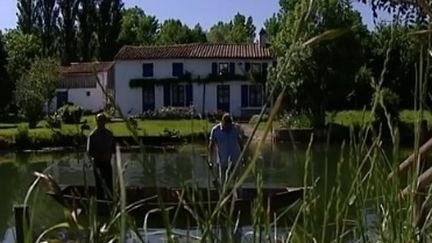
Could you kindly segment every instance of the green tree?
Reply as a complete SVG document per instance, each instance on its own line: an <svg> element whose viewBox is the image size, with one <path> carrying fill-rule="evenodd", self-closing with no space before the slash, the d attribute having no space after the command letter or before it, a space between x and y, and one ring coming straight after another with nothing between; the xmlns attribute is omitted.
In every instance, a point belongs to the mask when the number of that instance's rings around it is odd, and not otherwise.
<svg viewBox="0 0 432 243"><path fill-rule="evenodd" d="M20 79L22 74L26 72L30 67L35 58L41 56L41 52L42 46L41 41L37 35L31 34L24 34L20 31L15 29L16 30L10 30L6 33L4 37L5 48L8 57L8 61L7 68L11 82L14 84Z"/></svg>
<svg viewBox="0 0 432 243"><path fill-rule="evenodd" d="M207 42L207 38L206 33L205 33L200 25L201 24L196 24L193 29L191 29L189 33L191 41L192 42L199 43L203 43Z"/></svg>
<svg viewBox="0 0 432 243"><path fill-rule="evenodd" d="M22 77L16 88L15 97L18 106L28 119L30 128L35 128L38 120L43 117L43 106L55 96L55 90L61 78L59 66L54 59L38 59L33 62L30 68Z"/></svg>
<svg viewBox="0 0 432 243"><path fill-rule="evenodd" d="M118 40L121 29L122 13L123 4L122 0L100 0L98 6L97 36L98 38L98 58L103 61L112 60L114 56L117 52L120 47Z"/></svg>
<svg viewBox="0 0 432 243"><path fill-rule="evenodd" d="M190 31L190 30L187 26L182 24L180 20L170 19L166 20L165 20L160 29L160 31L158 37L158 43L161 44L177 44L188 43L192 42L189 35Z"/></svg>
<svg viewBox="0 0 432 243"><path fill-rule="evenodd" d="M159 26L158 21L155 16L146 15L142 9L136 6L133 8L128 8L123 11L123 16L121 26L121 31L119 35L119 40L122 45L134 45L151 44L155 43Z"/></svg>
<svg viewBox="0 0 432 243"><path fill-rule="evenodd" d="M57 42L58 31L57 24L59 16L59 8L56 0L37 0L36 9L36 15L37 20L36 24L39 35L40 33L42 44L42 51L43 55L48 56L52 56L56 52Z"/></svg>
<svg viewBox="0 0 432 243"><path fill-rule="evenodd" d="M79 4L78 13L78 34L77 32L78 40L78 45L80 60L84 62L90 61L95 54L93 50L94 50L96 46L95 41L94 34L96 30L96 4L95 0L81 0Z"/></svg>
<svg viewBox="0 0 432 243"><path fill-rule="evenodd" d="M230 42L230 33L232 26L230 23L225 23L221 21L219 21L219 22L211 27L209 32L207 36L208 36L208 41L214 43L226 43Z"/></svg>
<svg viewBox="0 0 432 243"><path fill-rule="evenodd" d="M280 29L280 20L278 19L278 15L274 14L264 22L264 26L267 36L269 42L271 43L274 39L278 33Z"/></svg>
<svg viewBox="0 0 432 243"><path fill-rule="evenodd" d="M34 33L35 29L36 21L36 12L35 7L36 9L35 1L33 0L18 0L17 3L17 10L18 10L17 14L18 20L17 25L19 30L26 34L29 34Z"/></svg>
<svg viewBox="0 0 432 243"><path fill-rule="evenodd" d="M78 7L79 0L57 0L60 7L61 15L59 23L60 31L61 55L61 61L62 65L69 65L71 62L78 61L77 48L76 23Z"/></svg>
<svg viewBox="0 0 432 243"><path fill-rule="evenodd" d="M247 19L243 14L237 13L234 17L229 23L225 23L221 21L216 24L210 28L208 35L208 41L215 43L252 43L255 38L255 32L256 28L253 24L253 19L249 16Z"/></svg>
<svg viewBox="0 0 432 243"><path fill-rule="evenodd" d="M340 37L314 46L304 50L296 56L294 64L290 67L286 67L284 63L278 63L277 68L283 75L283 80L290 86L289 103L292 108L305 111L311 113L314 127L321 127L325 125L325 112L330 109L344 109L354 102L348 99L354 88L355 79L365 60L363 40L368 38L368 31L362 23L359 13L353 10L348 0L323 0L318 3L311 22L303 25L304 41L322 33L338 29L333 33L346 33ZM297 0L297 4L292 11L288 11L282 16L281 29L274 42L274 48L278 56L284 56L293 48L299 48L294 45L292 40L295 35L293 27L301 19L299 14L302 2ZM340 102L342 98L346 102Z"/></svg>
<svg viewBox="0 0 432 243"><path fill-rule="evenodd" d="M11 103L13 95L13 86L9 77L7 69L7 55L6 51L4 47L4 42L2 34L0 30L0 111L4 111L5 108Z"/></svg>

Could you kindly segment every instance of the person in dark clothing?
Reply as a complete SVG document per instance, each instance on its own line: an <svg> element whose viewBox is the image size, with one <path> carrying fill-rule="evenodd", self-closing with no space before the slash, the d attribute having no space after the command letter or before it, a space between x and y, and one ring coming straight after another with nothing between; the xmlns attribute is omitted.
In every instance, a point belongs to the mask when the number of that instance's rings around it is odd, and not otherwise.
<svg viewBox="0 0 432 243"><path fill-rule="evenodd" d="M97 127L89 134L87 144L87 151L93 163L94 174L95 178L96 190L96 194L98 199L108 199L108 196L113 193L113 175L111 162L113 154L115 150L114 138L112 132L108 130L105 126L107 118L103 113L99 113L96 117Z"/></svg>

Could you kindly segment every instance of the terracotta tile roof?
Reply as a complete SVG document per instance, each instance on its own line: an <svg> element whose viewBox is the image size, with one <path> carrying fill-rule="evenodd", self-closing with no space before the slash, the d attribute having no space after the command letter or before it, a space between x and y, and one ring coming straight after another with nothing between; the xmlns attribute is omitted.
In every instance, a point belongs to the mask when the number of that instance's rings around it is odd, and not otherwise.
<svg viewBox="0 0 432 243"><path fill-rule="evenodd" d="M61 68L61 72L69 74L85 73L104 72L108 71L109 70L113 67L114 63L115 62L84 62L82 63L73 63L72 62L70 66L62 66Z"/></svg>
<svg viewBox="0 0 432 243"><path fill-rule="evenodd" d="M194 43L192 44L184 44L161 46L126 46L122 47L115 57L116 60L130 60L153 59L189 58L192 59L221 58L246 59L273 59L269 48L261 46L260 44L224 44Z"/></svg>

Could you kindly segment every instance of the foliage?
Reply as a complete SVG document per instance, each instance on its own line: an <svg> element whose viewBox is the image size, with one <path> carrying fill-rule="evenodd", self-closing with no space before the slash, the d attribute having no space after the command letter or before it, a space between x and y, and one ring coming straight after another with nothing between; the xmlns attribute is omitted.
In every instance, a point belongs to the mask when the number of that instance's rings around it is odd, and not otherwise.
<svg viewBox="0 0 432 243"><path fill-rule="evenodd" d="M57 4L58 0L38 0L36 6L35 10L37 15L36 24L37 31L40 35L42 46L42 52L44 56L51 56L57 52L56 47L58 46L56 42L57 42L58 30L57 22L59 17L60 8Z"/></svg>
<svg viewBox="0 0 432 243"><path fill-rule="evenodd" d="M406 25L394 24L390 25L382 24L378 24L376 30L372 33L370 66L372 73L376 80L380 77L386 55L387 48L391 48L384 78L383 85L389 88L398 94L400 97L401 106L407 108L413 108L413 100L415 77L415 66L420 54L421 46L421 41L414 37L409 35L414 29ZM392 46L389 46L388 41L393 37Z"/></svg>
<svg viewBox="0 0 432 243"><path fill-rule="evenodd" d="M155 119L185 119L193 117L195 117L195 110L193 106L189 106L191 107L162 107L155 110L154 111L150 110L143 113L142 118L146 119L150 118Z"/></svg>
<svg viewBox="0 0 432 243"><path fill-rule="evenodd" d="M289 6L295 9L286 12L281 9L281 29L274 41L274 49L279 58L276 68L273 72L273 80L276 72L280 72L279 80L283 80L289 88L287 100L291 109L310 112L314 127L321 127L325 125L325 112L328 108L335 109L343 109L348 107L349 102L340 102L341 99L347 100L351 92L355 89L354 84L355 77L365 60L364 45L363 41L368 38L368 31L362 23L359 13L353 10L348 1L344 0L328 0L317 3L311 22L303 27L300 39L308 40L319 34L326 33L331 40L322 42L318 45L310 45L305 49L302 44L292 42L296 33L291 27L299 20L303 5L302 1L297 1L297 5ZM290 66L285 65L287 61L291 62ZM285 53L291 53L290 58Z"/></svg>
<svg viewBox="0 0 432 243"><path fill-rule="evenodd" d="M51 115L47 115L46 117L47 127L50 128L61 128L61 124L62 118L58 112L55 112L55 113Z"/></svg>
<svg viewBox="0 0 432 243"><path fill-rule="evenodd" d="M62 120L65 124L76 124L80 123L81 119L83 115L83 109L81 106L77 105L72 105L68 104L59 108L57 111Z"/></svg>
<svg viewBox="0 0 432 243"><path fill-rule="evenodd" d="M28 148L31 144L31 139L29 135L29 128L27 125L19 124L17 128L17 133L15 137L15 145L20 148Z"/></svg>
<svg viewBox="0 0 432 243"><path fill-rule="evenodd" d="M2 33L0 31L0 112L5 110L5 109L11 102L13 95L13 85L9 76L9 74L7 68L8 63L7 59L7 55L4 44L5 44Z"/></svg>
<svg viewBox="0 0 432 243"><path fill-rule="evenodd" d="M60 0L59 3L61 13L61 17L59 20L60 33L61 33L60 37L61 49L61 63L64 65L68 65L72 62L78 61L77 51L76 53L77 46L76 31L76 26L75 21L77 16L79 0Z"/></svg>
<svg viewBox="0 0 432 243"><path fill-rule="evenodd" d="M247 42L252 43L255 38L255 32L256 28L253 24L253 20L250 15L247 19L243 14L237 13L231 21L227 23L220 21L215 25L211 27L208 36L209 42L218 43L245 43Z"/></svg>
<svg viewBox="0 0 432 243"><path fill-rule="evenodd" d="M160 29L160 30L157 41L160 44L175 44L190 43L197 42L193 39L192 38L191 31L187 25L183 25L181 21L179 20L171 19L167 19L169 20L165 20Z"/></svg>
<svg viewBox="0 0 432 243"><path fill-rule="evenodd" d="M112 60L112 59L119 49L118 38L121 30L122 12L123 5L124 5L122 0L101 0L99 1L97 17L98 16L97 36L98 40L98 58L103 61Z"/></svg>
<svg viewBox="0 0 432 243"><path fill-rule="evenodd" d="M399 108L400 101L399 96L394 92L388 88L383 88L376 91L373 95L371 102L372 107L376 101L377 106L374 114L376 122L386 124L387 119L386 115L389 115L391 121L393 125L397 125L399 121L399 112L400 106Z"/></svg>
<svg viewBox="0 0 432 243"><path fill-rule="evenodd" d="M41 41L36 35L32 34L24 34L23 32L16 30L11 30L6 33L4 37L5 45L5 50L7 51L8 59L8 63L7 68L10 75L10 80L14 83L21 78L21 75L25 73L29 69L35 58L39 57L41 54Z"/></svg>
<svg viewBox="0 0 432 243"><path fill-rule="evenodd" d="M36 8L36 1L32 0L18 0L17 3L17 7L18 11L17 14L18 20L17 24L18 28L22 33L26 34L30 34L34 33L36 19L37 19L35 8Z"/></svg>
<svg viewBox="0 0 432 243"><path fill-rule="evenodd" d="M158 21L155 16L146 15L142 9L136 6L133 8L128 8L123 11L123 16L121 24L121 30L119 36L119 42L123 45L137 45L154 44L158 33L159 26Z"/></svg>
<svg viewBox="0 0 432 243"><path fill-rule="evenodd" d="M279 121L280 127L285 128L311 128L312 126L312 122L310 116L306 114L302 113L285 113Z"/></svg>
<svg viewBox="0 0 432 243"><path fill-rule="evenodd" d="M15 95L18 107L21 109L29 121L31 129L36 126L36 122L42 117L42 112L44 105L54 97L55 93L55 88L60 79L60 74L58 65L53 59L37 59L32 65L29 71L25 73L21 79L17 84Z"/></svg>
<svg viewBox="0 0 432 243"><path fill-rule="evenodd" d="M96 22L97 18L96 13L96 0L80 0L79 7L77 15L78 25L78 31L77 35L78 39L78 47L80 56L80 60L85 62L90 61L95 54L94 50L96 45L96 41L94 37L94 33L96 29Z"/></svg>

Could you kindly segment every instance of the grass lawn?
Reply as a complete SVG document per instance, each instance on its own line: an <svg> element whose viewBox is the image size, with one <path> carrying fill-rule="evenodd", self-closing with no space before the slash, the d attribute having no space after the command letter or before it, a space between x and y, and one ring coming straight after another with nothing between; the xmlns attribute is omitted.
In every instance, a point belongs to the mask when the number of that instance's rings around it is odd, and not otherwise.
<svg viewBox="0 0 432 243"><path fill-rule="evenodd" d="M188 135L196 133L208 132L211 128L212 124L205 120L199 120L197 119L193 120L189 119L179 120L141 120L137 119L137 131L140 136L144 135L155 136L165 134L165 130L172 132L177 132L181 135ZM42 139L49 139L54 133L54 131L47 127L45 121L40 121L36 129L29 129L29 135L31 138ZM25 126L28 124L24 122L23 123L11 124L0 123L0 137L11 138L18 134L18 126ZM113 132L115 136L128 136L132 134L127 127L126 122L115 122L107 124L107 128ZM81 124L62 124L62 128L55 131L59 131L63 134L70 135L80 134L80 130ZM86 120L88 125L90 126L90 130L85 130L83 134L87 135L91 130L95 128L96 124L94 116L85 116L82 121Z"/></svg>

